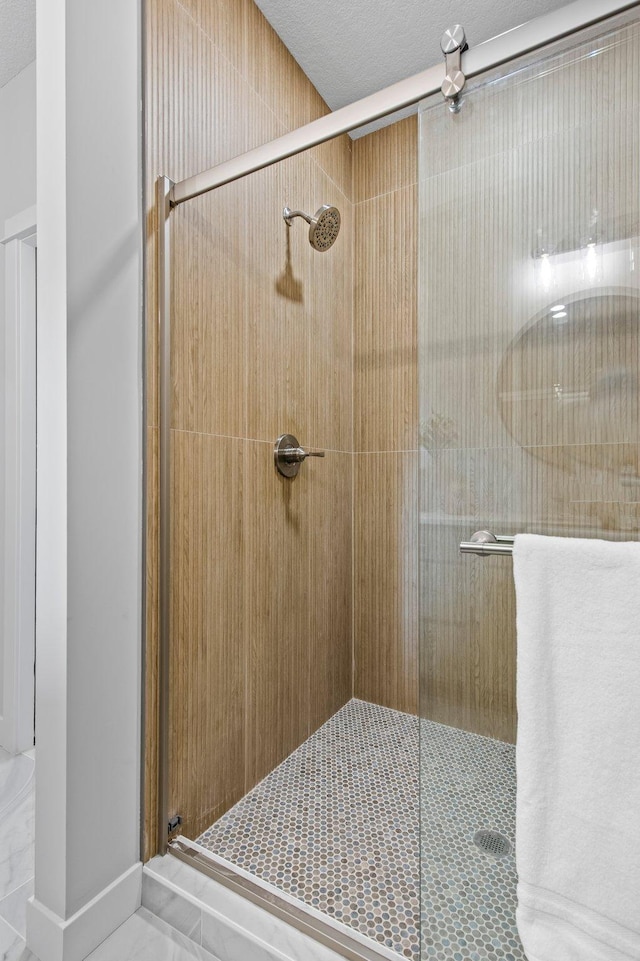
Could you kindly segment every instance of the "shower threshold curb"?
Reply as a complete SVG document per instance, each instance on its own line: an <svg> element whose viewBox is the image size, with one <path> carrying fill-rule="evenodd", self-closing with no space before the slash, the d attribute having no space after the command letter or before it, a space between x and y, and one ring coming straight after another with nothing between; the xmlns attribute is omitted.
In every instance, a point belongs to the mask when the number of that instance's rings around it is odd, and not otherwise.
<svg viewBox="0 0 640 961"><path fill-rule="evenodd" d="M372 942L343 925L328 918L231 865L190 841L179 838L170 846L168 855L155 857L143 867L142 905L203 949L202 960L213 958L222 961L323 961L398 961L402 956Z"/></svg>

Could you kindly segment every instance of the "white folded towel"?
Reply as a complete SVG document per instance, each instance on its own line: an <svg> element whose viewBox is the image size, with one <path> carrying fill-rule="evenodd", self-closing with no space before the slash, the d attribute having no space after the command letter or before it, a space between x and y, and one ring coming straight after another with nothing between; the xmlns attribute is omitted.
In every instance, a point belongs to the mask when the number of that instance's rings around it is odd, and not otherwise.
<svg viewBox="0 0 640 961"><path fill-rule="evenodd" d="M518 707L516 853L518 876L518 929L529 961L640 961L640 544L520 535L515 538L513 559L517 602L517 701Z"/></svg>

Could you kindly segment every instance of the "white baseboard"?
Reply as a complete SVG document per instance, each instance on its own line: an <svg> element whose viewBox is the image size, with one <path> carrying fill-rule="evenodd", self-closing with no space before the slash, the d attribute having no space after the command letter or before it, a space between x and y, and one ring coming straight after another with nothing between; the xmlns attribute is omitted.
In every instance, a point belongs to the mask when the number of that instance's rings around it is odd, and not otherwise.
<svg viewBox="0 0 640 961"><path fill-rule="evenodd" d="M33 897L27 903L27 945L40 961L82 961L118 927L141 906L142 864L138 862L113 882L69 919L62 919Z"/></svg>

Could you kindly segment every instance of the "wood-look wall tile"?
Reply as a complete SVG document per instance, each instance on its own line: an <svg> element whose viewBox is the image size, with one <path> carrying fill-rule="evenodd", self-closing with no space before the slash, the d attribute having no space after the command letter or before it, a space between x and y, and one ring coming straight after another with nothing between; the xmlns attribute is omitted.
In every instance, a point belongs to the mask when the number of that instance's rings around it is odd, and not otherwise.
<svg viewBox="0 0 640 961"><path fill-rule="evenodd" d="M327 114L330 110L253 1L248 0L184 0L185 5L192 8L194 18L244 79L282 124L282 132L289 131ZM351 140L348 134L313 149L313 158L335 182L344 194L351 199L352 181Z"/></svg>
<svg viewBox="0 0 640 961"><path fill-rule="evenodd" d="M521 531L531 518L535 519L530 506L528 477L531 469L521 448L509 447L493 449L423 450L420 454L420 511L427 520L435 519L439 523L447 523L452 519L488 526L497 533L511 534L515 524Z"/></svg>
<svg viewBox="0 0 640 961"><path fill-rule="evenodd" d="M194 22L214 44L248 86L279 121L281 129L275 136L310 122L328 113L329 109L261 12L252 0L175 0L185 8ZM335 182L345 195L351 198L351 139L346 135L314 149L313 158ZM254 125L249 123L249 135L251 142L243 149L249 149L267 141L257 138ZM255 105L247 111L247 116L253 117L257 111Z"/></svg>
<svg viewBox="0 0 640 961"><path fill-rule="evenodd" d="M515 695L516 655L512 565L509 558L480 559L458 554L458 544L478 529L488 529L500 534L529 532L560 536L604 537L613 540L636 536L639 512L634 488L640 475L637 444L573 445L544 447L423 451L421 455L420 491L421 532L420 597L429 599L421 608L420 641L423 698L421 712L431 719L512 742L516 732Z"/></svg>
<svg viewBox="0 0 640 961"><path fill-rule="evenodd" d="M483 565L483 559L459 553L458 544L470 535L469 522L450 522L431 525L422 531L420 565L420 596L429 600L420 607L420 715L461 729L511 742L515 740L516 715L515 710L515 598L511 560L507 558L489 558L490 563Z"/></svg>
<svg viewBox="0 0 640 961"><path fill-rule="evenodd" d="M333 247L324 252L315 251L307 245L308 280L305 293L305 302L310 333L309 384L309 437L303 442L311 446L344 451L353 450L353 240L354 234L353 207L325 174L316 167L311 167L312 189L315 196L312 213L324 202L337 206L341 214L341 229ZM308 235L307 226L298 221L293 229L300 229L306 239Z"/></svg>
<svg viewBox="0 0 640 961"><path fill-rule="evenodd" d="M294 130L329 111L318 97L317 93L299 65L256 5L252 0L231 0L243 4L244 23L243 34L245 41L243 75L282 123L287 131Z"/></svg>
<svg viewBox="0 0 640 961"><path fill-rule="evenodd" d="M145 407L144 414L147 426L158 427L160 422L159 407L159 365L157 275L157 248L156 231L157 227L155 199L149 199L146 219L147 228L146 243L145 308L145 366L144 375ZM148 184L148 197L155 198L155 184Z"/></svg>
<svg viewBox="0 0 640 961"><path fill-rule="evenodd" d="M159 448L157 428L148 428L146 440L146 531L145 557L146 567L145 613L144 716L144 785L143 848L145 862L156 852L157 831L156 813L158 802L159 717L158 678L157 669L159 642L159 490Z"/></svg>
<svg viewBox="0 0 640 961"><path fill-rule="evenodd" d="M216 46L238 73L244 77L243 68L245 56L244 17L244 0L177 0L185 9L198 27Z"/></svg>
<svg viewBox="0 0 640 961"><path fill-rule="evenodd" d="M148 298L147 367L148 386L147 399L149 423L158 424L155 263L155 181L160 175L179 180L260 144L284 132L271 111L193 19L199 8L195 0L190 12L177 0L152 0L146 8L147 68L146 160ZM227 201L235 192L231 186L216 191L214 205L204 197L195 202L205 219L211 209L213 232L226 230L230 248L226 255L230 260L237 247L233 237L243 220L241 203L234 209ZM240 292L242 280L231 264L229 277L237 276L237 282L224 291L223 297L227 300ZM182 259L182 275L188 279L189 271L184 249L174 244L174 261ZM203 10L213 14L219 7L215 2L202 4ZM187 207L182 207L179 215L186 216ZM196 257L194 269L203 259Z"/></svg>
<svg viewBox="0 0 640 961"><path fill-rule="evenodd" d="M355 205L354 274L354 451L415 451L417 444L417 255L415 239L417 227L417 123L414 117L354 142L354 197L362 202ZM354 687L356 695L400 710L416 712L418 692L417 623L417 453L356 453L354 457Z"/></svg>
<svg viewBox="0 0 640 961"><path fill-rule="evenodd" d="M418 117L412 116L353 141L353 203L359 203L389 192L415 185L418 180Z"/></svg>
<svg viewBox="0 0 640 961"><path fill-rule="evenodd" d="M153 55L157 73L148 96L147 130L154 129L157 155L150 159L163 165L161 170L149 170L152 178L160 174L180 180L245 151L250 143L251 102L257 98L254 92L177 0L154 0L149 13L151 23L148 45L156 48Z"/></svg>
<svg viewBox="0 0 640 961"><path fill-rule="evenodd" d="M202 30L216 45L238 73L261 97L266 105L288 130L295 129L327 111L310 82L253 0L180 0L189 10L190 14ZM322 113L315 113L319 106Z"/></svg>
<svg viewBox="0 0 640 961"><path fill-rule="evenodd" d="M420 486L421 533L420 596L429 599L421 609L422 713L438 721L509 741L516 737L516 669L515 604L510 560L459 556L458 543L479 528L510 535L522 532L616 539L637 535L638 432L639 424L637 309L637 280L627 264L636 257L637 241L628 241L621 260L604 258L600 277L586 270L580 238L589 237L597 211L597 235L621 239L637 235L637 205L628 204L638 172L639 117L636 113L623 123L615 115L612 64L638 71L640 43L609 42L597 58L586 57L586 49L561 56L533 73L523 70L506 84L495 84L476 96L470 87L461 114L448 118L437 105L422 115L424 150L421 190L420 243L425 252L419 306L426 336L420 358L422 464ZM535 251L545 246L561 253L543 278ZM550 306L561 303L566 307L554 320ZM554 96L562 76L563 97Z"/></svg>
<svg viewBox="0 0 640 961"><path fill-rule="evenodd" d="M420 472L421 556L420 598L428 598L421 608L420 639L422 714L434 720L512 742L516 731L516 629L512 566L510 558L479 558L459 554L458 545L477 529L489 529L499 534L538 533L547 535L604 537L610 541L636 537L640 512L636 493L640 469L638 444L574 444L552 447L422 451Z"/></svg>
<svg viewBox="0 0 640 961"><path fill-rule="evenodd" d="M417 187L411 186L355 206L356 228L354 254L355 289L354 308L354 445L356 451L408 450L417 448L417 253L416 240L417 218Z"/></svg>
<svg viewBox="0 0 640 961"><path fill-rule="evenodd" d="M470 167L458 172L459 178L454 186L454 178L422 185L420 223L422 249L429 249L429 256L421 275L420 316L429 320L427 346L419 357L421 443L426 447L493 447L514 445L500 417L496 405L496 372L515 331L528 317L523 299L530 303L529 290L520 277L520 264L530 261L530 248L523 250L524 241L512 219L501 218L502 237L498 238L497 211L504 211L504 198L510 190L509 158L494 159L492 173L487 175L492 187L488 189L481 174L473 181ZM456 291L451 290L453 276L461 263L465 263L464 282ZM462 202L467 209L463 217L453 195L464 184ZM431 240L438 236L446 229L447 243L440 246ZM464 237L459 236L464 222Z"/></svg>
<svg viewBox="0 0 640 961"><path fill-rule="evenodd" d="M245 182L235 182L180 206L172 212L172 372L173 389L172 426L179 429L240 437L244 436L246 417L245 378L247 337L245 311L246 296L244 282L247 272L247 253L245 245L245 211L247 191Z"/></svg>
<svg viewBox="0 0 640 961"><path fill-rule="evenodd" d="M423 181L420 221L421 243L430 252L421 275L420 310L429 323L429 347L420 361L422 423L431 444L451 447L506 446L524 442L564 444L575 429L574 441L582 442L591 422L602 418L602 408L608 407L606 428L611 442L624 442L638 414L637 393L633 410L617 416L613 381L626 365L637 364L638 342L631 317L634 309L618 310L613 296L593 310L594 300L638 283L625 258L606 258L605 273L589 278L579 238L588 237L596 210L599 232L620 239L636 236L636 212L626 204L639 172L640 120L634 116L621 137L614 120L607 115L588 127L569 130L510 150L503 149L500 129L496 130L492 156ZM564 252L549 262L546 280L540 273L543 262L533 254L545 245ZM552 305L569 304L569 318L564 329L550 317ZM558 402L560 396L574 395L574 410ZM612 142L617 142L615 164L609 157ZM526 346L524 366L516 360ZM629 258L638 244L630 241ZM524 373L526 384L513 382ZM446 235L447 243L433 242ZM463 284L459 269L464 264Z"/></svg>
<svg viewBox="0 0 640 961"><path fill-rule="evenodd" d="M640 487L640 459L638 443L614 444L593 443L523 448L524 473L522 484L522 498L526 506L527 530L538 533L571 536L603 537L608 540L635 539L639 530L637 520L640 509L638 494Z"/></svg>
<svg viewBox="0 0 640 961"><path fill-rule="evenodd" d="M246 479L244 498L245 559L243 572L245 629L248 652L247 688L247 748L245 790L249 790L303 741L310 734L309 676L310 654L310 545L313 520L310 509L311 470L302 469L294 480L282 477L275 470L271 443L245 441L243 474Z"/></svg>
<svg viewBox="0 0 640 961"><path fill-rule="evenodd" d="M246 269L244 277L244 292L248 339L245 389L247 397L246 437L273 441L283 432L294 433L304 445L310 429L309 363L311 346L310 287L311 249L307 240L307 226L299 219L289 228L281 217L284 205L304 210L314 192L311 186L312 165L308 159L297 158L252 175L248 180L247 208L249 212L246 235Z"/></svg>
<svg viewBox="0 0 640 961"><path fill-rule="evenodd" d="M606 288L562 297L565 307L561 320L555 320L548 310L523 328L510 343L500 361L496 377L496 403L499 414L511 437L522 446L605 444L632 442L640 436L640 396L637 373L640 367L640 342L638 334L638 298L632 290Z"/></svg>
<svg viewBox="0 0 640 961"><path fill-rule="evenodd" d="M351 204L353 191L353 142L348 134L339 137L318 146L309 151L309 155L327 175ZM318 116L324 115L318 107ZM324 113L328 112L325 106Z"/></svg>
<svg viewBox="0 0 640 961"><path fill-rule="evenodd" d="M243 496L246 471L243 441L172 430L172 524L171 657L169 721L170 815L181 814L183 831L192 838L233 805L244 793L246 718L246 669L247 657L243 587L245 556L243 533Z"/></svg>
<svg viewBox="0 0 640 961"><path fill-rule="evenodd" d="M512 563L508 557L482 559L459 553L459 544L480 528L504 535L537 529L535 507L529 498L527 480L530 469L526 455L518 448L495 449L423 451L420 456L420 597L429 600L421 605L420 620L421 712L423 716L463 729L513 742L515 735L515 602Z"/></svg>
<svg viewBox="0 0 640 961"><path fill-rule="evenodd" d="M303 72L253 0L174 0L185 8L196 25L218 49L248 86L259 95L263 103L283 125L283 132L294 129L327 112L327 108Z"/></svg>
<svg viewBox="0 0 640 961"><path fill-rule="evenodd" d="M418 600L417 577L418 526L417 489L418 453L354 454L354 661L355 665L354 696L400 710L416 714L418 693Z"/></svg>
<svg viewBox="0 0 640 961"><path fill-rule="evenodd" d="M314 731L351 698L353 650L352 639L352 607L353 603L352 558L353 455L349 453L328 452L324 460L311 460L302 467L308 473L310 524L310 616L309 633L310 655L310 733Z"/></svg>
<svg viewBox="0 0 640 961"><path fill-rule="evenodd" d="M214 820L236 794L237 769L229 762L219 782L204 783L220 752L226 750L242 763L242 791L270 770L309 733L310 716L322 724L351 688L350 659L345 656L345 625L351 625L349 582L346 575L346 555L350 550L346 537L334 578L326 559L327 544L316 536L312 553L309 548L314 516L303 496L307 482L303 475L290 487L281 486L273 473L270 445L281 430L294 430L303 443L310 443L312 420L323 427L323 446L351 450L351 309L345 291L350 282L349 210L343 196L338 203L346 220L339 260L323 263L308 245L306 228L300 221L290 231L282 221L282 206L313 210L322 202L335 202L336 187L351 192L351 147L347 137L173 211L174 301L172 366L174 435L189 449L174 493L174 522L190 539L174 562L174 619L178 619L178 669L172 681L172 752L178 764L170 767L173 804L187 812L184 828L193 836L207 818ZM285 130L325 113L327 107L249 0L151 0L146 6L147 92L146 159L148 205L147 417L150 424L158 425L156 316L155 315L154 183L159 173L177 180L281 135ZM231 583L232 559L248 545L237 547L237 517L266 518L266 528L257 522L248 546L263 562L245 567L254 571L245 588L240 573ZM352 508L341 499L346 472L335 478L338 488L318 491L314 508L333 547L338 521L329 512ZM241 680L255 694L255 706L223 722L210 715L209 702L231 712L234 690L238 700L237 652L247 649L248 667ZM289 644L289 634L274 642L281 610L271 603L293 589L298 648ZM243 491L229 485L238 475L228 463L236 457L234 442L221 436L198 437L187 430L243 438L254 436L268 442L242 447ZM210 555L202 548L203 538L232 537L232 547L220 572L211 570ZM148 770L146 815L147 855L155 853L157 825L151 770ZM321 313L316 287L323 268L332 284L340 285L341 314L327 297ZM309 649L309 625L312 614L322 623L331 652ZM157 677L157 645L149 643L148 683L151 711ZM311 338L324 342L312 384L319 386L315 404L311 404ZM219 640L233 643L230 661L218 664L218 679L208 678L206 672L222 657ZM148 757L158 750L153 718L147 718ZM309 672L312 652L317 674L314 698L310 699ZM274 563L273 544L280 542L289 564ZM311 601L311 564L323 568ZM218 645L207 650L197 641L211 630ZM218 498L225 499L229 516L220 519ZM248 628L242 614L246 606L252 619ZM216 597L221 610L211 608L210 596ZM200 675L194 679L189 671L197 663ZM154 560L148 577L156 578Z"/></svg>

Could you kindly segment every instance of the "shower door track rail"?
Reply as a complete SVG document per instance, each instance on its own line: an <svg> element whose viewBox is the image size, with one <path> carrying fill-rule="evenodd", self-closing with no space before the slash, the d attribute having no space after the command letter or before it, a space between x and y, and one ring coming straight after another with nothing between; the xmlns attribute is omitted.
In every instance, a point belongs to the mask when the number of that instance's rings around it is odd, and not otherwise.
<svg viewBox="0 0 640 961"><path fill-rule="evenodd" d="M374 941L369 945L364 943L364 935L344 931L344 925L334 926L329 919L325 921L317 916L318 912L312 913L302 901L297 904L262 885L259 881L250 880L229 864L223 863L186 838L178 836L169 844L169 852L182 861L197 868L208 877L288 924L307 936L329 948L348 961L388 961L392 958L400 960L400 955L388 948L383 948Z"/></svg>
<svg viewBox="0 0 640 961"><path fill-rule="evenodd" d="M172 186L170 200L172 206L176 206L207 192L236 180L410 106L439 91L446 72L445 60L439 64L348 105L263 145L176 183ZM512 29L462 53L462 71L467 79L521 56L637 5L639 0L576 0L569 4Z"/></svg>

